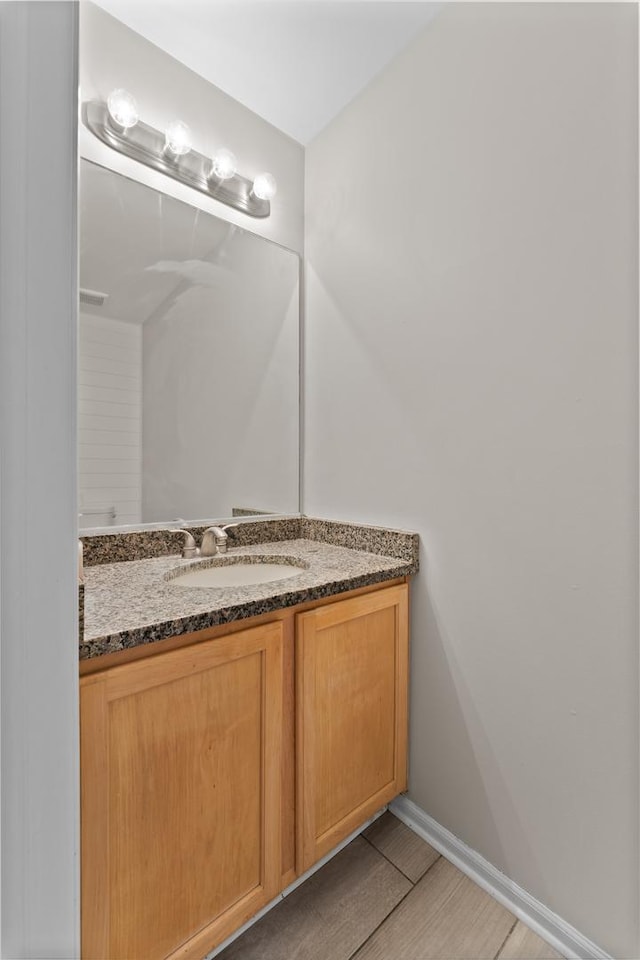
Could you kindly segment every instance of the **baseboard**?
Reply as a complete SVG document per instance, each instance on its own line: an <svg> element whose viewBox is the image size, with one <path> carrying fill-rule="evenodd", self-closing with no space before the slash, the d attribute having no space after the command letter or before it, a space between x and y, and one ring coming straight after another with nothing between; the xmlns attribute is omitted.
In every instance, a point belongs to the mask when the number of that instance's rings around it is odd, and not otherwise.
<svg viewBox="0 0 640 960"><path fill-rule="evenodd" d="M302 875L295 880L275 898L259 911L248 921L205 957L205 960L213 960L230 944L237 939L246 931L316 872L363 832L387 810L389 806L385 805L371 817Z"/></svg>
<svg viewBox="0 0 640 960"><path fill-rule="evenodd" d="M569 960L613 960L607 953L511 880L483 857L456 837L405 796L401 796L392 802L389 808L396 816L493 897L513 913L543 939Z"/></svg>

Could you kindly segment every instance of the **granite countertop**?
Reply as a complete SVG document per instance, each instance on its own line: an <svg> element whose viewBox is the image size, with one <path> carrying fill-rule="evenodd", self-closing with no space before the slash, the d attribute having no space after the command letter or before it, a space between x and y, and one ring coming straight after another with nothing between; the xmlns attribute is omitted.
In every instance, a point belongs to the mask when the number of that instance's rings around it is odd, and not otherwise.
<svg viewBox="0 0 640 960"><path fill-rule="evenodd" d="M278 562L281 557L296 558L307 568L290 577L269 583L238 587L208 588L179 586L164 577L171 572L201 563L213 565L207 561L184 560L178 555L100 564L85 567L84 601L84 635L80 643L80 659L86 659L284 608L416 573L417 559L393 557L309 539L291 539L232 547L226 556L229 561L235 556L267 556Z"/></svg>

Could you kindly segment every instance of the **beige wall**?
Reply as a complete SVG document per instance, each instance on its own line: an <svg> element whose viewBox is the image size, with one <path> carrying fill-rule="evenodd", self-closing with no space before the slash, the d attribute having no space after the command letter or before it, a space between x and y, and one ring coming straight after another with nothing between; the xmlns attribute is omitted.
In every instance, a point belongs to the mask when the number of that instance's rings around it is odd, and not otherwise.
<svg viewBox="0 0 640 960"><path fill-rule="evenodd" d="M92 3L82 0L80 7L80 78L81 100L106 99L111 90L122 86L135 96L142 119L161 130L173 119L180 118L191 127L196 149L205 154L213 153L219 146L226 146L237 155L240 174L251 177L264 170L271 171L278 183L278 194L272 205L272 215L265 220L254 219L119 154L102 143L80 123L79 139L80 155L149 185L163 192L276 241L300 253L303 241L304 147Z"/></svg>
<svg viewBox="0 0 640 960"><path fill-rule="evenodd" d="M413 589L410 796L429 814L615 957L638 956L638 731L637 210L637 9L631 4L451 4L307 149L307 271L305 512L403 526L421 532L423 567Z"/></svg>

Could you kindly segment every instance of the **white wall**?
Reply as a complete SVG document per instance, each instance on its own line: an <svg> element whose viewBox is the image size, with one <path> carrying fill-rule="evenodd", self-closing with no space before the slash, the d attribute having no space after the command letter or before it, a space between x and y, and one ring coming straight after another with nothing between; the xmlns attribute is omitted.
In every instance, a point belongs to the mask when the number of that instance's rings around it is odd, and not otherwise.
<svg viewBox="0 0 640 960"><path fill-rule="evenodd" d="M78 358L78 452L80 528L102 526L110 522L104 515L112 510L116 513L111 521L114 525L141 523L142 497L142 326L110 318L81 313L79 329Z"/></svg>
<svg viewBox="0 0 640 960"><path fill-rule="evenodd" d="M0 952L3 958L75 958L79 953L78 619L76 513L76 339L77 309L76 182L77 6L70 2L0 3L0 384L0 657L2 818L1 829L2 922Z"/></svg>
<svg viewBox="0 0 640 960"><path fill-rule="evenodd" d="M168 194L276 241L300 253L303 245L304 151L301 145L92 3L82 0L80 19L80 74L81 100L98 99L105 100L113 88L124 87L136 97L142 120L162 130L171 119L180 118L192 128L196 150L211 155L219 146L227 146L237 155L240 174L251 178L263 170L271 171L278 183L278 195L272 203L272 215L264 220L254 219L111 150L80 124L79 141L81 156L111 168Z"/></svg>
<svg viewBox="0 0 640 960"><path fill-rule="evenodd" d="M410 527L422 536L422 570L413 587L410 795L429 814L615 957L638 956L638 728L637 213L637 7L625 4L472 4L451 4L307 149L306 456L304 510L310 514Z"/></svg>

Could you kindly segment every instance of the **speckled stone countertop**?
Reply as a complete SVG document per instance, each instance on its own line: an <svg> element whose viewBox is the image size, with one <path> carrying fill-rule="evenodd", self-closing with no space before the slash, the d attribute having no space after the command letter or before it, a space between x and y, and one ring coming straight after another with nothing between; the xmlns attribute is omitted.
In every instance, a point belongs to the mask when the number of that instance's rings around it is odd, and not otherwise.
<svg viewBox="0 0 640 960"><path fill-rule="evenodd" d="M413 556L393 557L311 539L293 539L231 547L226 557L228 563L235 556L267 556L279 563L284 556L299 561L306 568L285 579L252 586L207 588L176 586L166 575L196 565L218 565L214 560L183 560L178 554L114 563L102 563L85 567L84 612L84 635L80 643L80 659L87 659L272 611L412 574L417 571L417 536Z"/></svg>

